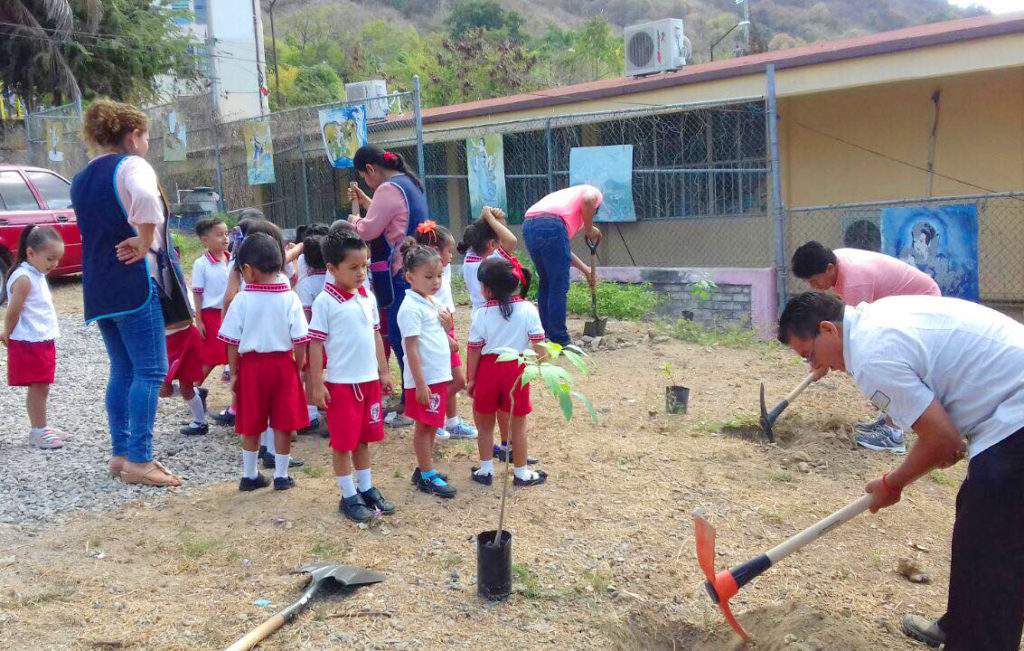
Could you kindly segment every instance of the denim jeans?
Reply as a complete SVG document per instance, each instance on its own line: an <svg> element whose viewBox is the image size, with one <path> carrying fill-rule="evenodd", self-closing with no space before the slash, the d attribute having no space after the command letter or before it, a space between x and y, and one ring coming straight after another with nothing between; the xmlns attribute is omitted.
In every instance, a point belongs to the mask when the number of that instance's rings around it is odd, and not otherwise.
<svg viewBox="0 0 1024 651"><path fill-rule="evenodd" d="M392 277L392 282L394 290L394 301L387 311L388 325L388 336L391 347L400 368L400 379L404 371L404 351L402 335L397 320L399 310L409 287L404 272L400 272ZM404 403L404 391L401 399Z"/></svg>
<svg viewBox="0 0 1024 651"><path fill-rule="evenodd" d="M961 486L956 501L956 518L953 529L947 613L939 620L939 627L947 636L946 650L1015 651L1020 647L1024 614L1024 428L974 457L969 463L967 477Z"/></svg>
<svg viewBox="0 0 1024 651"><path fill-rule="evenodd" d="M526 247L537 270L539 278L538 293L538 309L543 327L549 340L560 345L567 345L571 342L566 325L567 297L570 281L571 249L567 228L561 218L553 215L541 215L526 219L523 229L523 235Z"/></svg>
<svg viewBox="0 0 1024 651"><path fill-rule="evenodd" d="M106 396L106 406L112 441L113 456L125 456L131 463L145 463L152 460L152 434L156 413L159 389L168 370L164 321L158 293L154 289L147 304L137 311L126 315L105 318L98 321L110 362L110 373Z"/></svg>

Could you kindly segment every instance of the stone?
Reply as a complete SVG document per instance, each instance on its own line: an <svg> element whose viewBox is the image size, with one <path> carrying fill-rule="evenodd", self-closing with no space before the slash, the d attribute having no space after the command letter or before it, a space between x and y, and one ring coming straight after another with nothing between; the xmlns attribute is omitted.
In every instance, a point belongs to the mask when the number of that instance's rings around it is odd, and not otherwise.
<svg viewBox="0 0 1024 651"><path fill-rule="evenodd" d="M898 564L897 572L908 580L913 583L925 584L930 583L930 577L925 573L916 560L909 558L901 558Z"/></svg>

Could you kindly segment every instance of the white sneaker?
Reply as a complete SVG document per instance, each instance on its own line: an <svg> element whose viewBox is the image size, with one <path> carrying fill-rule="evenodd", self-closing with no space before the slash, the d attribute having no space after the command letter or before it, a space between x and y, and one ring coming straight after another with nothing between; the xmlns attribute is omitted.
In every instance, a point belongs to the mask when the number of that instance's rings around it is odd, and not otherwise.
<svg viewBox="0 0 1024 651"><path fill-rule="evenodd" d="M450 433L451 438L458 439L476 439L478 435L477 430L464 421L463 419L459 418L458 423L451 427L444 428Z"/></svg>
<svg viewBox="0 0 1024 651"><path fill-rule="evenodd" d="M446 429L442 428L438 428L434 437L438 440L446 441L451 439L452 435Z"/></svg>
<svg viewBox="0 0 1024 651"><path fill-rule="evenodd" d="M384 423L394 428L398 428L407 427L413 425L413 421L402 414L391 410L384 418Z"/></svg>
<svg viewBox="0 0 1024 651"><path fill-rule="evenodd" d="M53 428L48 427L39 432L31 432L29 440L30 444L41 449L56 449L61 448L64 444L63 440Z"/></svg>

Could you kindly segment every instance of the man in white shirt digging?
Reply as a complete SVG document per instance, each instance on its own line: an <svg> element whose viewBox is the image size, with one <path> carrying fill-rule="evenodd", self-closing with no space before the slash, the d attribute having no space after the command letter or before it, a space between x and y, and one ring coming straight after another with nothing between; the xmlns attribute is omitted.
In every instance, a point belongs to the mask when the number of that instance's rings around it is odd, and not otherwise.
<svg viewBox="0 0 1024 651"><path fill-rule="evenodd" d="M935 623L911 614L904 618L903 629L909 635L934 646L944 643L947 650L1011 651L1019 648L1024 620L1024 325L986 307L957 299L926 296L895 296L851 308L834 296L820 292L808 292L790 299L779 321L779 339L816 368L850 372L862 393L899 425L912 428L919 438L901 465L865 487L873 497L871 512L899 502L902 489L934 468L950 466L969 453L968 474L958 493L953 535L948 603L945 615Z"/></svg>

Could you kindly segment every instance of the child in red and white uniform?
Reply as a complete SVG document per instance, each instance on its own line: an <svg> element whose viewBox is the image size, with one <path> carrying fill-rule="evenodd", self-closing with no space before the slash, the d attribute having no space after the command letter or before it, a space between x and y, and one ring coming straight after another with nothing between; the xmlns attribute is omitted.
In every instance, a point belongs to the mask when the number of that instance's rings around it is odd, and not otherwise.
<svg viewBox="0 0 1024 651"><path fill-rule="evenodd" d="M538 344L546 338L537 308L524 299L528 292L531 280L530 271L521 267L516 259L491 258L480 264L479 275L482 290L488 301L474 314L468 345L468 391L474 402L474 417L479 430L478 446L481 460L481 466L473 469L471 478L478 483L491 485L494 475L492 442L497 413L511 413L510 425L511 447L516 486L529 486L545 483L546 473L529 469L527 459L527 416L532 410L529 387L518 385L524 368L516 361L497 362L500 352L511 350L521 353L532 346L539 356L545 352Z"/></svg>
<svg viewBox="0 0 1024 651"><path fill-rule="evenodd" d="M419 225L414 238L419 244L432 247L438 250L443 267L442 283L441 288L434 298L442 308L441 319L448 333L453 350L451 354L452 381L449 385L446 406L446 420L443 428L438 429L437 438L444 440L451 438L460 439L472 439L477 437L476 430L457 415L457 395L466 387L465 376L454 328L455 305L451 285L451 262L456 243L450 231L430 220Z"/></svg>
<svg viewBox="0 0 1024 651"><path fill-rule="evenodd" d="M31 445L43 449L55 449L63 446L65 434L47 424L47 398L55 377L56 357L55 340L60 334L55 310L46 277L58 264L65 250L61 235L51 227L36 227L30 224L24 228L19 239L16 266L7 279L4 289L9 303L4 320L4 327L0 334L0 340L7 348L7 373L9 386L27 386L26 405L31 427L29 440Z"/></svg>
<svg viewBox="0 0 1024 651"><path fill-rule="evenodd" d="M234 298L225 316L219 335L228 345L231 380L237 403L236 430L243 438L243 475L238 489L250 491L269 485L267 481L257 470L260 437L269 423L274 433L275 455L274 489L281 490L292 488L294 481L288 474L292 433L309 425L299 370L304 365L308 328L299 299L280 275L283 258L280 241L264 233L248 234L235 259L246 286Z"/></svg>
<svg viewBox="0 0 1024 651"><path fill-rule="evenodd" d="M402 334L406 362L403 377L405 392L405 416L414 421L414 444L417 466L413 475L413 482L422 491L446 498L454 497L457 491L432 467L432 451L437 429L444 425L448 386L452 379L451 364L452 342L439 318L443 309L434 298L442 284L443 269L439 253L435 248L419 245L410 236L400 248L405 275L410 286L397 314L397 321Z"/></svg>
<svg viewBox="0 0 1024 651"><path fill-rule="evenodd" d="M310 372L307 386L310 401L325 408L335 473L342 495L338 511L355 522L366 522L374 518L374 508L387 515L395 512L394 504L387 501L373 484L368 443L382 441L384 437L383 419L384 415L383 396L391 391L391 381L379 329L380 320L375 297L364 288L363 283L368 274L369 248L360 238L339 234L327 235L322 247L329 275L333 280L315 300L310 328ZM327 366L326 386L323 380L323 364L326 352Z"/></svg>
<svg viewBox="0 0 1024 651"><path fill-rule="evenodd" d="M206 254L198 258L193 265L191 278L193 298L197 314L196 324L201 340L201 359L205 378L214 367L227 365L227 346L217 337L222 321L222 312L231 264L231 258L228 250L229 238L227 225L221 220L216 218L204 218L197 222L195 228L196 233L207 250Z"/></svg>
<svg viewBox="0 0 1024 651"><path fill-rule="evenodd" d="M312 318L312 307L316 299L325 289L326 281L329 277L327 273L322 251L323 235L309 234L303 241L304 253L298 260L305 260L303 266L304 272L296 283L294 288L308 321ZM311 431L320 427L320 414L316 404L310 401L307 405L307 409L310 425L307 429ZM309 385L312 374L310 370L310 359L308 356L304 372L304 381L308 396L309 392Z"/></svg>
<svg viewBox="0 0 1024 651"><path fill-rule="evenodd" d="M205 394L206 390L200 387L206 376L202 361L202 340L200 332L192 320L166 325L165 331L168 366L168 371L159 392L160 397L165 398L179 393L191 412L193 421L179 430L183 435L206 435L210 429L206 417ZM175 380L178 385L176 390L172 384Z"/></svg>

